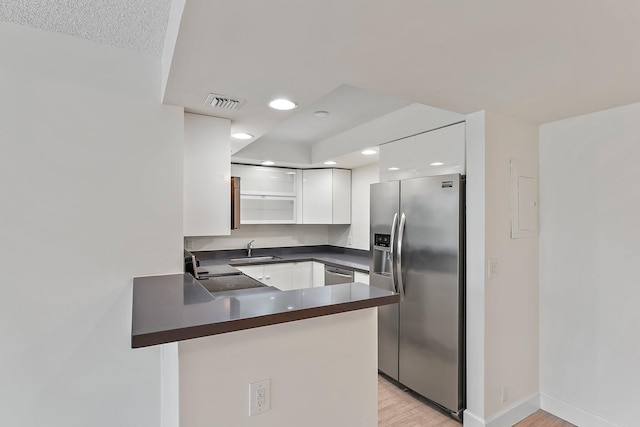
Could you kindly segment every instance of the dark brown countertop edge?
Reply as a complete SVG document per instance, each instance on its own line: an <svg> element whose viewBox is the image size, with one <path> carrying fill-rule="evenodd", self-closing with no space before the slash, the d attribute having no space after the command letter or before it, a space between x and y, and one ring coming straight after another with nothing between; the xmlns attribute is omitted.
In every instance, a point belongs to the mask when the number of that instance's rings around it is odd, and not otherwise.
<svg viewBox="0 0 640 427"><path fill-rule="evenodd" d="M401 300L398 294L366 299L303 309L235 320L176 329L135 335L132 336L132 348L138 348L203 337L289 322L375 307L397 303Z"/></svg>

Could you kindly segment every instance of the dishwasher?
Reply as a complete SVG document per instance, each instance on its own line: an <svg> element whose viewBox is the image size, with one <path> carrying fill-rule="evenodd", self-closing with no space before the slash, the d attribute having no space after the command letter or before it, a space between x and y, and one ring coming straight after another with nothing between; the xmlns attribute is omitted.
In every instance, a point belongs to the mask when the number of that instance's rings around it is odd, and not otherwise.
<svg viewBox="0 0 640 427"><path fill-rule="evenodd" d="M325 265L325 272L324 276L325 280L325 285L332 285L346 283L354 283L354 273L353 271L341 268Z"/></svg>

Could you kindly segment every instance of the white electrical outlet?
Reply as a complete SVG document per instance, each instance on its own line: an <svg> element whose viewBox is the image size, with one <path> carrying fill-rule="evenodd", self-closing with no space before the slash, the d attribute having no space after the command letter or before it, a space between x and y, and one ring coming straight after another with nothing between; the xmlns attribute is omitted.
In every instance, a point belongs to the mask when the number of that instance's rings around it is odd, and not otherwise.
<svg viewBox="0 0 640 427"><path fill-rule="evenodd" d="M352 240L353 240L351 235L349 235L347 241L347 243L350 247L352 244Z"/></svg>
<svg viewBox="0 0 640 427"><path fill-rule="evenodd" d="M501 391L501 402L504 403L508 401L509 399L507 388L506 386L502 386Z"/></svg>
<svg viewBox="0 0 640 427"><path fill-rule="evenodd" d="M270 379L266 379L261 381L249 384L250 397L249 402L250 409L248 414L251 416L257 415L266 412L270 410Z"/></svg>

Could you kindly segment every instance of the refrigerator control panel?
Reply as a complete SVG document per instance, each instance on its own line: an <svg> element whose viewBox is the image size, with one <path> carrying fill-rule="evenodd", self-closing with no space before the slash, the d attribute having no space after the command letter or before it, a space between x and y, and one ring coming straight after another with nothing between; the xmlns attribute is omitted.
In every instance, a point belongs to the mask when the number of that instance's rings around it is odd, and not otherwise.
<svg viewBox="0 0 640 427"><path fill-rule="evenodd" d="M386 247L390 247L391 240L389 234L376 234L378 233L374 234L374 244L375 246Z"/></svg>

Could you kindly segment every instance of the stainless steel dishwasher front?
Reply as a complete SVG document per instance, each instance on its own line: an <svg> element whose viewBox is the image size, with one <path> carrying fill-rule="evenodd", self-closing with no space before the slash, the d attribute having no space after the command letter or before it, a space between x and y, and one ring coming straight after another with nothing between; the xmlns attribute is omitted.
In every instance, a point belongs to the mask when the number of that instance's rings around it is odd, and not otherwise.
<svg viewBox="0 0 640 427"><path fill-rule="evenodd" d="M332 285L346 283L354 283L354 272L346 269L325 265L325 285Z"/></svg>

